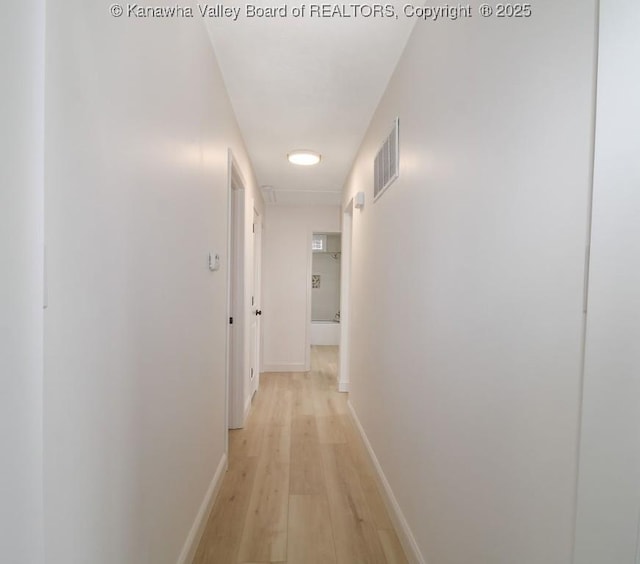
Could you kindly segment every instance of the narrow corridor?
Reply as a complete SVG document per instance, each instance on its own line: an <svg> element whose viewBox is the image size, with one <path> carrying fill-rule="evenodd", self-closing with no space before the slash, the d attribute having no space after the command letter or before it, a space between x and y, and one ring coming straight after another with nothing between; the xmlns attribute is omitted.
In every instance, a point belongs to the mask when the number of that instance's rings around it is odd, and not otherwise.
<svg viewBox="0 0 640 564"><path fill-rule="evenodd" d="M267 373L262 376L260 387L245 429L230 432L229 467L197 552L194 564L220 564L268 562L310 564L405 563L406 559L377 488L375 476L363 443L348 411L347 395L336 392L337 347L312 347L311 371L307 373Z"/></svg>

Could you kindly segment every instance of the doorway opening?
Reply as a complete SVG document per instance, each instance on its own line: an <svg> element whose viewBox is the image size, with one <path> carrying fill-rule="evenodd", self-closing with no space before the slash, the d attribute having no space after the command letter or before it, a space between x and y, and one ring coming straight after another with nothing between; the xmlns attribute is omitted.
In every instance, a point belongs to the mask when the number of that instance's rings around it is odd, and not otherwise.
<svg viewBox="0 0 640 564"><path fill-rule="evenodd" d="M341 314L340 310L341 260L341 233L322 233L314 232L312 236L311 254L311 313L310 346L338 346L340 342L340 322Z"/></svg>

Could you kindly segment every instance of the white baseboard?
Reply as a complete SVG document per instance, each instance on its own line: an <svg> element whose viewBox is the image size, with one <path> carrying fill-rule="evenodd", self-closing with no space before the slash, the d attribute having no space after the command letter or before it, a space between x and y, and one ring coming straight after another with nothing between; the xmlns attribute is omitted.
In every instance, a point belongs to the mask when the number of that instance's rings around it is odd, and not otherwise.
<svg viewBox="0 0 640 564"><path fill-rule="evenodd" d="M221 459L211 482L208 488L203 501L180 554L177 564L190 564L192 563L207 522L210 513L212 509L220 489L225 472L227 468L228 460L225 452Z"/></svg>
<svg viewBox="0 0 640 564"><path fill-rule="evenodd" d="M275 363L271 364L264 364L262 372L305 372L309 370L304 363Z"/></svg>
<svg viewBox="0 0 640 564"><path fill-rule="evenodd" d="M352 417L365 445L371 461L376 471L379 482L382 487L383 498L399 539L402 545L408 559L411 564L427 564L419 548L385 475L365 432L350 401L348 401L348 406Z"/></svg>
<svg viewBox="0 0 640 564"><path fill-rule="evenodd" d="M341 392L349 392L349 382L339 382L338 385L338 391Z"/></svg>

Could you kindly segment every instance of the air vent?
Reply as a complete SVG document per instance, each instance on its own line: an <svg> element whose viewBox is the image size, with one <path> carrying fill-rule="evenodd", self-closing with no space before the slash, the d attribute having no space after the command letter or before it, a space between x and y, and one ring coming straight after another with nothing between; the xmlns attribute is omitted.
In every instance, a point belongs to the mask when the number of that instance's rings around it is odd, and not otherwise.
<svg viewBox="0 0 640 564"><path fill-rule="evenodd" d="M399 118L395 119L393 127L376 156L374 164L374 201L399 177Z"/></svg>

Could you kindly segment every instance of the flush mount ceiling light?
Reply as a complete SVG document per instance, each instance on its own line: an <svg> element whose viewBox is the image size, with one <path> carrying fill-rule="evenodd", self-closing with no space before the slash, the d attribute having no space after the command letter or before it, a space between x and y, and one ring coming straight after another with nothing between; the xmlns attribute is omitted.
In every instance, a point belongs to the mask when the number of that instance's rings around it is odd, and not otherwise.
<svg viewBox="0 0 640 564"><path fill-rule="evenodd" d="M314 165L319 163L321 159L321 155L315 151L305 150L297 150L290 152L287 156L288 160L293 164L299 165L306 166Z"/></svg>

